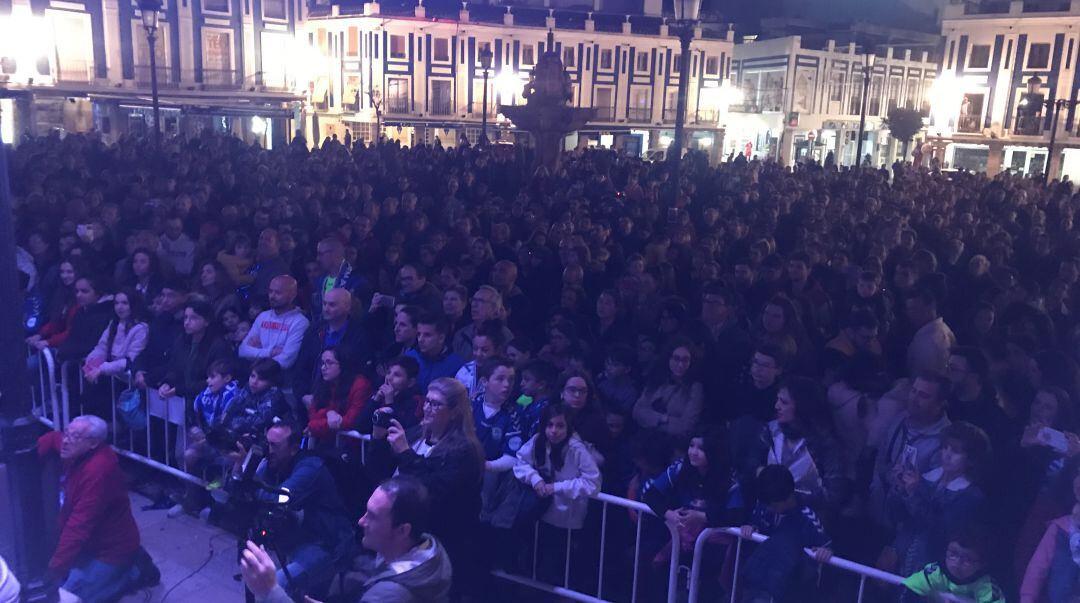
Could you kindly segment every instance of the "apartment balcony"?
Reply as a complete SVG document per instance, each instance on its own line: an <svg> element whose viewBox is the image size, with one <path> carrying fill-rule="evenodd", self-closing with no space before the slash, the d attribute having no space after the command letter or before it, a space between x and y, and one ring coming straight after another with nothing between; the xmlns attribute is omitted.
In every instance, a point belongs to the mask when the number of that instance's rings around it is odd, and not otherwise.
<svg viewBox="0 0 1080 603"><path fill-rule="evenodd" d="M651 121L652 110L651 108L637 107L631 107L628 111L628 121L642 123L647 123Z"/></svg>
<svg viewBox="0 0 1080 603"><path fill-rule="evenodd" d="M391 96L386 99L385 113L397 115L407 114L410 112L409 99L407 96Z"/></svg>
<svg viewBox="0 0 1080 603"><path fill-rule="evenodd" d="M696 114L695 122L701 124L714 124L718 122L719 118L719 111L714 109L699 109Z"/></svg>
<svg viewBox="0 0 1080 603"><path fill-rule="evenodd" d="M150 65L135 65L133 81L137 86L149 88L152 84L152 73ZM157 77L157 87L163 89L171 89L179 87L179 83L170 81L171 69L167 66L159 65L156 67Z"/></svg>
<svg viewBox="0 0 1080 603"><path fill-rule="evenodd" d="M960 116L957 125L957 131L964 133L981 133L982 129L980 123L981 119L979 115L968 115L964 116Z"/></svg>
<svg viewBox="0 0 1080 603"><path fill-rule="evenodd" d="M595 107L595 121L602 121L611 122L615 120L615 108L610 106L606 107Z"/></svg>
<svg viewBox="0 0 1080 603"><path fill-rule="evenodd" d="M69 83L88 83L92 78L92 63L84 59L63 59L58 63L57 76L58 81Z"/></svg>
<svg viewBox="0 0 1080 603"><path fill-rule="evenodd" d="M207 90L226 90L237 89L243 85L243 78L238 70L229 70L203 69L201 86Z"/></svg>
<svg viewBox="0 0 1080 603"><path fill-rule="evenodd" d="M452 99L448 98L438 98L431 101L430 108L430 114L441 116L451 115L454 113Z"/></svg>
<svg viewBox="0 0 1080 603"><path fill-rule="evenodd" d="M677 111L676 108L665 108L663 112L663 122L675 122L676 120Z"/></svg>
<svg viewBox="0 0 1080 603"><path fill-rule="evenodd" d="M1015 135L1032 136L1041 136L1043 133L1043 115L1019 115L1016 122L1016 126L1013 132Z"/></svg>

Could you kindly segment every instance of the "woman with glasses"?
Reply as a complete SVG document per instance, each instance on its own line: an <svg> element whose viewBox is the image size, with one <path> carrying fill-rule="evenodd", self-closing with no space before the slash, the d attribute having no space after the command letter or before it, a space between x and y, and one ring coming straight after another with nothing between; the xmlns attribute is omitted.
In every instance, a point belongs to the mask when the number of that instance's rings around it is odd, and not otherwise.
<svg viewBox="0 0 1080 603"><path fill-rule="evenodd" d="M690 341L679 338L670 346L666 365L659 365L655 371L652 378L634 407L633 417L641 427L662 429L668 434L685 440L698 423L704 408L703 386L697 376L695 348Z"/></svg>
<svg viewBox="0 0 1080 603"><path fill-rule="evenodd" d="M419 427L407 432L398 418L390 417L387 429L378 427L382 422L377 416L374 421L372 456L368 463L375 467L383 466L382 479L394 473L411 476L422 482L428 489L431 499L433 533L446 548L454 568L453 593L470 592L479 579L472 542L477 534L481 501L480 494L484 469L484 456L476 435L470 400L464 385L452 378L437 378L429 384L423 405L423 415ZM377 440L384 440L388 445L380 446Z"/></svg>

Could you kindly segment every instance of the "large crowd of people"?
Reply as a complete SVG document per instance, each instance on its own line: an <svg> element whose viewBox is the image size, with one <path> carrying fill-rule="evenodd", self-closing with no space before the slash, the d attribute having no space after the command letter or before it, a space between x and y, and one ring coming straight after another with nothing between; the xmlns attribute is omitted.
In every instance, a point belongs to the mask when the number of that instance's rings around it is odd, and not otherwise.
<svg viewBox="0 0 1080 603"><path fill-rule="evenodd" d="M189 140L102 142L91 134L27 138L11 153L28 345L81 364L83 412L112 420L109 377L128 374L141 394L186 400L190 430L181 437L187 469L242 462L254 444L267 449L261 479L287 488L304 515L288 565L261 585L272 601L288 592L317 592L360 551L350 526L359 518L365 548L423 557L433 577L453 571L452 598L484 596L490 567L517 563L539 520L537 572L561 585L564 555L595 559L596 550L567 534L599 533L594 494L600 491L642 501L681 535L677 552L662 533L643 535L643 588L661 589L672 554L688 559L704 527L733 526L772 537L733 568L730 539L710 539L705 592L718 597L738 571L747 600L807 601L844 587L801 553L809 546L820 563L835 554L908 577L903 599L946 591L978 601L1066 601L1080 595L1080 370L1080 239L1071 184L894 166L852 169L809 163L790 168L738 155L713 167L697 152L684 157L681 183L669 182L670 166L599 149L568 152L557 171L534 168L527 153L513 146L346 145L329 138L312 151L302 139L272 151L208 132ZM206 492L187 492L175 509L196 513L210 504ZM575 563L568 582L588 586L588 562ZM245 558L249 568L269 567L256 546Z"/></svg>

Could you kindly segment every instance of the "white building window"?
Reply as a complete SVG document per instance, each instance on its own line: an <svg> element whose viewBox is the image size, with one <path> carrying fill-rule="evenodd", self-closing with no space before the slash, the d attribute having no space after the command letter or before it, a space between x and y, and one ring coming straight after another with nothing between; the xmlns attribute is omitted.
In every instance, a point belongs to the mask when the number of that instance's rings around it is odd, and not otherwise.
<svg viewBox="0 0 1080 603"><path fill-rule="evenodd" d="M522 64L527 65L535 65L535 47L532 43L522 45L522 53L521 60Z"/></svg>
<svg viewBox="0 0 1080 603"><path fill-rule="evenodd" d="M574 48L568 47L563 49L563 63L565 67L572 67L576 66L575 57L575 53Z"/></svg>
<svg viewBox="0 0 1080 603"><path fill-rule="evenodd" d="M262 5L264 18L280 20L285 20L288 18L287 9L287 0L263 0Z"/></svg>
<svg viewBox="0 0 1080 603"><path fill-rule="evenodd" d="M640 72L645 72L649 71L649 55L643 52L641 52L636 55L636 70Z"/></svg>
<svg viewBox="0 0 1080 603"><path fill-rule="evenodd" d="M449 39L445 38L435 38L433 44L433 56L435 61L447 62L450 61L450 57L449 50L450 52Z"/></svg>
<svg viewBox="0 0 1080 603"><path fill-rule="evenodd" d="M990 55L991 51L989 45L973 45L969 55L967 68L972 69L987 69L990 65Z"/></svg>
<svg viewBox="0 0 1080 603"><path fill-rule="evenodd" d="M204 12L226 13L230 12L228 0L202 0L202 7Z"/></svg>
<svg viewBox="0 0 1080 603"><path fill-rule="evenodd" d="M719 57L713 56L706 57L705 70L706 75L719 75Z"/></svg>
<svg viewBox="0 0 1080 603"><path fill-rule="evenodd" d="M1030 45L1027 61L1027 69L1045 69L1049 67L1050 47L1050 43L1039 43Z"/></svg>
<svg viewBox="0 0 1080 603"><path fill-rule="evenodd" d="M390 35L390 58L399 59L403 59L407 57L407 48L406 37L403 35Z"/></svg>
<svg viewBox="0 0 1080 603"><path fill-rule="evenodd" d="M608 70L613 68L613 51L610 49L605 49L601 50L600 57L600 68Z"/></svg>

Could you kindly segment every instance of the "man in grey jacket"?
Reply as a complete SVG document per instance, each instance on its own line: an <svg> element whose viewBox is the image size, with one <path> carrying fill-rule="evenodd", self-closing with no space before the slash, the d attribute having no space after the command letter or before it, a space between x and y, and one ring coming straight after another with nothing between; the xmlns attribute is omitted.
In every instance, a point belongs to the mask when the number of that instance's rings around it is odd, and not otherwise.
<svg viewBox="0 0 1080 603"><path fill-rule="evenodd" d="M430 514L430 498L425 487L414 478L396 477L383 482L368 499L365 514L358 523L364 531L362 545L375 553L374 558L360 557L337 589L347 594L359 591L356 600L360 603L443 603L448 602L452 573L450 561L441 544L426 532ZM241 559L241 568L245 583L259 603L291 603L291 599L277 583L274 562L264 550L249 541Z"/></svg>

